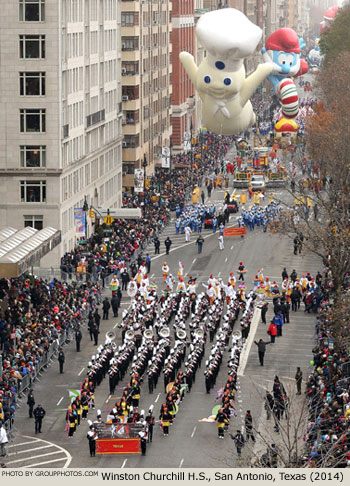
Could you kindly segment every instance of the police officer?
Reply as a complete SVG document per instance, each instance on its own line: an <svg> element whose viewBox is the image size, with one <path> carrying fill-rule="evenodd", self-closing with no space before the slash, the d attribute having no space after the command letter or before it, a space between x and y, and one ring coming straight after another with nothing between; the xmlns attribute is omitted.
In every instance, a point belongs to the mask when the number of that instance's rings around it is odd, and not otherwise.
<svg viewBox="0 0 350 486"><path fill-rule="evenodd" d="M61 347L58 354L59 370L60 374L63 374L63 368L65 360L65 356L62 348Z"/></svg>
<svg viewBox="0 0 350 486"><path fill-rule="evenodd" d="M37 408L34 410L35 426L35 433L40 433L42 432L41 427L42 429L42 421L46 413L41 404L38 404Z"/></svg>
<svg viewBox="0 0 350 486"><path fill-rule="evenodd" d="M78 327L75 333L76 347L76 351L79 352L80 352L80 345L82 338L82 334L80 330L80 327Z"/></svg>
<svg viewBox="0 0 350 486"><path fill-rule="evenodd" d="M29 418L33 418L33 410L35 403L34 394L33 396L33 391L34 390L30 389L27 398L27 403L29 407Z"/></svg>

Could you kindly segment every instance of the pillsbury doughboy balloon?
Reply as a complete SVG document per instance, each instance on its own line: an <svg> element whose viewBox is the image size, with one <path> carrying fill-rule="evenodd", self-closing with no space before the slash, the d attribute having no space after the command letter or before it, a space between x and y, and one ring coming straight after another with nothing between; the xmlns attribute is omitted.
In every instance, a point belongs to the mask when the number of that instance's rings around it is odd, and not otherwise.
<svg viewBox="0 0 350 486"><path fill-rule="evenodd" d="M281 103L284 117L294 118L298 113L299 107L299 102L297 90L294 81L289 78L294 77L304 74L308 71L308 66L306 62L300 59L300 54L301 48L305 46L302 39L298 37L294 30L287 28L281 28L270 35L265 42L265 46L262 50L264 62L272 62L274 67L272 72L268 78L272 85Z"/></svg>
<svg viewBox="0 0 350 486"><path fill-rule="evenodd" d="M180 59L186 71L198 92L203 104L202 117L204 125L210 130L216 133L225 135L238 134L254 124L256 119L252 106L249 99L256 89L271 72L273 68L272 64L260 64L255 72L246 78L245 68L243 61L254 52L262 36L262 32L260 28L252 23L243 13L235 9L228 8L209 12L203 15L198 22L196 29L196 34L200 43L208 53L206 57L198 67L192 55L186 52L180 53Z"/></svg>

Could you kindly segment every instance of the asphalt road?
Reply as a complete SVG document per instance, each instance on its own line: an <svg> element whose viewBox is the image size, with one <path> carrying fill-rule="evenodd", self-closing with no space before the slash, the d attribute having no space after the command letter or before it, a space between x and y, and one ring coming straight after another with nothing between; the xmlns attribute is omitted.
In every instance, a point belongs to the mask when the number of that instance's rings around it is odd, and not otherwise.
<svg viewBox="0 0 350 486"><path fill-rule="evenodd" d="M10 448L11 454L5 461L11 467L118 467L237 467L243 464L236 459L233 443L227 434L224 441L217 440L217 430L214 424L197 422L208 415L216 404L216 393L206 394L203 375L205 359L197 373L196 380L191 392L186 395L168 437L163 437L159 428L155 426L153 443L148 446L146 456L107 456L89 457L86 424L81 425L72 439L66 437L65 409L69 403L68 389L78 388L85 377L87 363L95 350L86 330L83 335L82 351L76 354L74 342L65 348L66 359L64 374L59 374L57 361L41 376L34 389L36 403L42 403L47 412L41 437L43 449L38 449L38 442L29 442L40 438L34 434L34 421L28 418L25 397L16 415L16 437ZM309 272L314 275L322 266L311 254L293 255L293 242L286 237L263 232L258 228L243 238L238 237L225 238L225 249L220 252L218 245L218 233L214 234L208 230L202 231L205 241L202 254L198 255L195 241L197 236L193 234L191 243L185 243L185 235L175 235L174 220L161 235L162 242L168 234L174 243L169 256L154 255L153 246L148 249L152 257L151 276L161 290L164 286L161 275L162 262L166 259L172 273L176 276L179 259L184 265L186 274L196 276L200 291L201 283L206 283L210 274L227 279L230 272L236 271L239 261L243 261L247 269L246 281L251 283L258 269L264 268L264 275L281 283L281 271L285 265L290 273L294 267L299 274ZM259 366L255 344L245 351L248 357L243 374L239 379L240 387L236 403L239 417L231 420L230 428L233 432L242 425L242 419L247 409L251 410L256 427L263 418L261 393L272 385L273 377L277 374L293 386L296 366L301 366L305 377L307 373L313 344L315 319L313 315L307 315L301 310L291 316L290 323L283 327L283 337L277 339L277 343L267 347L264 367ZM164 396L163 382L161 378L152 396L148 394L147 383L142 387L140 408L146 410L153 403L156 419ZM109 394L107 377L96 391L96 409L105 410ZM114 329L117 334L117 344L121 342L120 333L116 326L121 317L101 322L101 343L107 330ZM227 376L227 360L224 359L217 382L217 389L225 383ZM268 339L265 326L260 321L254 337ZM224 191L215 190L210 200L219 202L223 200ZM130 300L125 293L122 303L122 309L129 305ZM230 226L235 224L237 216L231 215ZM88 417L94 421L95 416L92 410ZM207 342L206 355L211 346ZM161 252L165 249L162 243Z"/></svg>

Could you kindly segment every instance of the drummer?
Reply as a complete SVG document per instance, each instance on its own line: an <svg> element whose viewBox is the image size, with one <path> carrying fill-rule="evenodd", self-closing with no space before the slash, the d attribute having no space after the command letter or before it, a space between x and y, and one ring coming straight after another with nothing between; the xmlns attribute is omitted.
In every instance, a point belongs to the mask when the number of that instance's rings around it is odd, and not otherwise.
<svg viewBox="0 0 350 486"><path fill-rule="evenodd" d="M248 272L247 271L245 268L245 267L242 262L240 262L238 268L237 273L239 273L239 277L238 280L240 280L244 281L244 273Z"/></svg>

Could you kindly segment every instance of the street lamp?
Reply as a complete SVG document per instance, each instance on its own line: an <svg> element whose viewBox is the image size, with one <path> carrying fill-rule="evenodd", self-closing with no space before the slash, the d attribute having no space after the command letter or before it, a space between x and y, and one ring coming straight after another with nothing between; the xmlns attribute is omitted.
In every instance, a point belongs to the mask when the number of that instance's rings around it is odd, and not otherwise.
<svg viewBox="0 0 350 486"><path fill-rule="evenodd" d="M143 162L142 164L144 171L143 191L144 197L143 196L144 202L144 216L145 218L146 210L145 204L146 198L146 193L145 195L146 185L146 176L147 158L145 152L144 155Z"/></svg>

